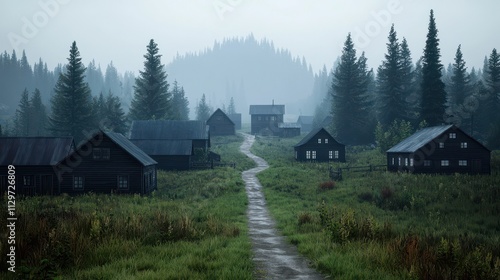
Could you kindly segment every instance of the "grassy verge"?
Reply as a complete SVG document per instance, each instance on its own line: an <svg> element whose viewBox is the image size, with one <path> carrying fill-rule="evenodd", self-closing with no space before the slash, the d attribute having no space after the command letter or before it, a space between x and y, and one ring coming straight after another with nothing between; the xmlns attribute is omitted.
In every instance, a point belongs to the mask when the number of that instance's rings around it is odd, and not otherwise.
<svg viewBox="0 0 500 280"><path fill-rule="evenodd" d="M343 182L331 182L328 177L328 164L294 162L293 145L301 139L271 140L259 139L251 150L268 161L272 167L257 175L263 185L268 205L281 230L298 249L310 259L318 269L336 279L498 279L500 275L500 200L500 179L498 174L490 176L469 176L465 175L439 176L400 174L382 172L366 173L345 173ZM384 164L385 158L377 150L355 148L348 151L348 163L333 166ZM499 155L496 151L493 156L493 162L497 164Z"/></svg>
<svg viewBox="0 0 500 280"><path fill-rule="evenodd" d="M51 279L55 278L66 279L251 279L253 275L253 265L251 257L251 244L247 235L246 210L247 200L240 172L232 168L219 168L212 170L181 172L158 172L158 190L149 196L127 195L103 195L89 194L80 196L36 197L20 199L17 204L18 222L16 229L16 274L7 273L7 245L4 241L0 243L1 279ZM238 153L241 138L235 137L222 145L219 151L223 158L233 156L238 168L249 165ZM7 240L5 227L0 232L2 240ZM1 211L0 220L6 221L6 213ZM212 142L217 146L224 138Z"/></svg>

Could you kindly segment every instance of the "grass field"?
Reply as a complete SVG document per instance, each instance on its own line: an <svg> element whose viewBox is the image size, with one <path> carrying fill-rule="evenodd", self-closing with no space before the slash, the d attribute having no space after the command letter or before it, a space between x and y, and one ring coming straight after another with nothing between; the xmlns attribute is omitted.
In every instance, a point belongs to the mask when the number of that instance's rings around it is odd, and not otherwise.
<svg viewBox="0 0 500 280"><path fill-rule="evenodd" d="M0 242L1 262L0 279L159 279L253 279L253 265L246 218L247 199L239 170L251 168L254 163L238 151L243 138L238 136L227 138L217 137L211 140L215 151L221 154L223 161L236 162L236 169L230 168L183 172L158 172L158 190L149 196L129 195L102 195L90 194L73 197L68 196L19 198L17 202L16 253L17 260L16 274L7 273L7 242ZM0 232L2 240L7 240L6 228L2 227ZM1 211L0 220L6 221L6 211Z"/></svg>
<svg viewBox="0 0 500 280"><path fill-rule="evenodd" d="M336 279L500 279L500 200L499 152L493 154L494 176L474 176L462 175L440 176L401 174L381 172L365 173L344 172L344 180L332 183L328 176L328 164L308 163L298 163L293 158L293 145L300 141L300 137L292 139L259 139L251 150L268 161L272 167L257 175L263 186L270 211L277 220L279 229L287 236L290 242L298 246L299 251L308 257L318 269ZM336 167L376 165L385 163L385 157L379 151L366 148L357 147L348 149L347 163L332 165Z"/></svg>

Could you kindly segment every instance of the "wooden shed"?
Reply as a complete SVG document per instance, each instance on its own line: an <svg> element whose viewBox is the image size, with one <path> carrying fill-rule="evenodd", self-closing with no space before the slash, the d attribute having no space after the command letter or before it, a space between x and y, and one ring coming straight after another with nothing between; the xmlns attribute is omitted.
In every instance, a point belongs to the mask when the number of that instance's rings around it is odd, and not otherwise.
<svg viewBox="0 0 500 280"><path fill-rule="evenodd" d="M283 122L283 117L285 113L285 105L250 105L251 125L251 134L275 135L278 136L279 134L279 129L278 124Z"/></svg>
<svg viewBox="0 0 500 280"><path fill-rule="evenodd" d="M481 174L490 174L490 165L491 152L488 148L456 126L454 125L444 125L425 128L405 139L387 151L387 163L389 171L406 171L416 173L430 173L449 174L458 173Z"/></svg>
<svg viewBox="0 0 500 280"><path fill-rule="evenodd" d="M298 136L301 134L301 128L300 124L294 123L280 123L278 124L279 132L279 136L283 138L288 138Z"/></svg>
<svg viewBox="0 0 500 280"><path fill-rule="evenodd" d="M235 125L234 123L221 109L217 109L209 118L206 123L209 127L210 133L211 136L215 136L234 135L235 133Z"/></svg>
<svg viewBox="0 0 500 280"><path fill-rule="evenodd" d="M301 127L301 133L308 133L312 130L314 117L312 116L299 116L297 120L297 125L298 123Z"/></svg>
<svg viewBox="0 0 500 280"><path fill-rule="evenodd" d="M227 114L227 115L231 120L234 124L235 126L235 130L241 130L242 126L242 118L241 113L235 113L233 114Z"/></svg>
<svg viewBox="0 0 500 280"><path fill-rule="evenodd" d="M57 194L59 186L55 166L64 158L74 151L75 145L72 137L0 137L0 177L0 188L2 195L8 188L8 166L11 165L15 167L15 193L18 195L50 195Z"/></svg>
<svg viewBox="0 0 500 280"><path fill-rule="evenodd" d="M295 156L296 160L301 161L306 161L329 162L327 161L345 162L345 145L338 142L323 128L319 128L314 130L309 133L294 147L295 151Z"/></svg>
<svg viewBox="0 0 500 280"><path fill-rule="evenodd" d="M150 157L121 134L117 133L101 131L97 131L94 135L85 141L72 153L63 160L56 166L59 182L59 193L80 194L88 192L99 193L127 193L148 194L157 188L157 173L156 166L157 162Z"/></svg>

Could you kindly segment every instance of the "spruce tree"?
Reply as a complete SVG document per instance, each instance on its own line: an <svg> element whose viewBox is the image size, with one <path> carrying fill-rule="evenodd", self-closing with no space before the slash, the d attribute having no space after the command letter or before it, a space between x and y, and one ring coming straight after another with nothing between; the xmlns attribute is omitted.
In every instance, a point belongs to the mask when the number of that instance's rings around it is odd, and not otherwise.
<svg viewBox="0 0 500 280"><path fill-rule="evenodd" d="M81 61L80 54L75 42L73 42L70 51L70 55L68 59L68 64L64 72L60 74L55 87L55 94L51 100L52 106L52 113L50 117L50 130L57 136L73 136L76 143L82 140L88 135L93 127L92 107L92 99L90 89L85 80L85 68Z"/></svg>
<svg viewBox="0 0 500 280"><path fill-rule="evenodd" d="M161 62L161 56L157 45L152 38L147 47L147 52L144 56L145 60L144 65L144 70L140 72L139 77L135 79L134 92L134 97L131 102L130 115L131 119L136 120L165 119L171 118L171 102L170 94L168 90L167 75Z"/></svg>
<svg viewBox="0 0 500 280"><path fill-rule="evenodd" d="M105 129L123 134L127 132L128 128L127 119L126 115L123 110L122 105L119 98L111 93L111 91L109 91L105 101L106 116L106 120L104 129Z"/></svg>
<svg viewBox="0 0 500 280"><path fill-rule="evenodd" d="M14 124L15 122L16 136L30 136L30 129L32 125L31 123L33 118L32 115L31 106L29 100L29 91L25 88L21 96L18 109L16 110L15 119Z"/></svg>
<svg viewBox="0 0 500 280"><path fill-rule="evenodd" d="M349 34L344 44L343 52L338 65L333 74L331 93L332 93L332 112L333 118L332 129L340 142L353 145L364 144L368 144L372 139L365 138L367 134L373 134L373 130L367 132L372 117L368 108L367 90L371 79L371 72L366 70L366 59L363 54L358 60L350 34Z"/></svg>
<svg viewBox="0 0 500 280"><path fill-rule="evenodd" d="M411 122L416 120L418 113L416 103L413 99L418 100L415 97L415 93L417 88L415 78L415 72L411 56L411 52L408 45L406 38L403 37L401 44L401 79L402 89L403 103L406 108L403 119L405 119Z"/></svg>
<svg viewBox="0 0 500 280"><path fill-rule="evenodd" d="M494 115L493 115L496 119L500 117L499 110L500 112L500 56L495 48L493 49L488 62L488 68L485 82L488 88L490 93L493 110Z"/></svg>
<svg viewBox="0 0 500 280"><path fill-rule="evenodd" d="M31 115L32 117L30 133L31 136L45 136L46 134L47 118L47 114L45 106L42 102L41 93L36 87L30 100Z"/></svg>
<svg viewBox="0 0 500 280"><path fill-rule="evenodd" d="M201 121L206 122L210 116L212 110L206 101L206 99L205 94L203 94L201 99L198 104L196 108L196 119Z"/></svg>
<svg viewBox="0 0 500 280"><path fill-rule="evenodd" d="M235 114L236 112L235 106L234 99L232 96L230 99L230 102L227 108L227 114Z"/></svg>
<svg viewBox="0 0 500 280"><path fill-rule="evenodd" d="M175 80L173 84L172 93L171 91L172 99L172 119L177 120L188 120L189 118L189 103L185 95L184 89L177 84L179 83Z"/></svg>
<svg viewBox="0 0 500 280"><path fill-rule="evenodd" d="M426 43L422 60L422 64L421 103L421 121L425 120L430 126L443 124L446 105L446 98L445 85L442 80L442 74L443 66L440 61L440 57L439 40L437 36L438 31L436 25L433 10L431 10Z"/></svg>

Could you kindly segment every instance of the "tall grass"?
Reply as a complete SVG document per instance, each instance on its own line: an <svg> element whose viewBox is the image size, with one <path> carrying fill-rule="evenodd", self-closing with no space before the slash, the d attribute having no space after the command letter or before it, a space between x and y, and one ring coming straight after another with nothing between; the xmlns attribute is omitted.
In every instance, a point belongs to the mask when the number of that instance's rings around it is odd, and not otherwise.
<svg viewBox="0 0 500 280"><path fill-rule="evenodd" d="M328 181L328 163L298 163L293 160L293 149L296 139L279 141L259 139L252 151L270 162L272 167L257 175L263 185L268 205L281 230L300 251L310 258L317 268L337 279L498 279L500 275L500 219L500 180L497 173L491 176L450 175L452 176L402 174L381 172L365 173L345 173L343 181L335 182L332 189L324 187ZM348 148L347 163L331 164L335 167L384 164L386 158L377 151L367 148ZM493 170L498 169L499 153L493 152Z"/></svg>

